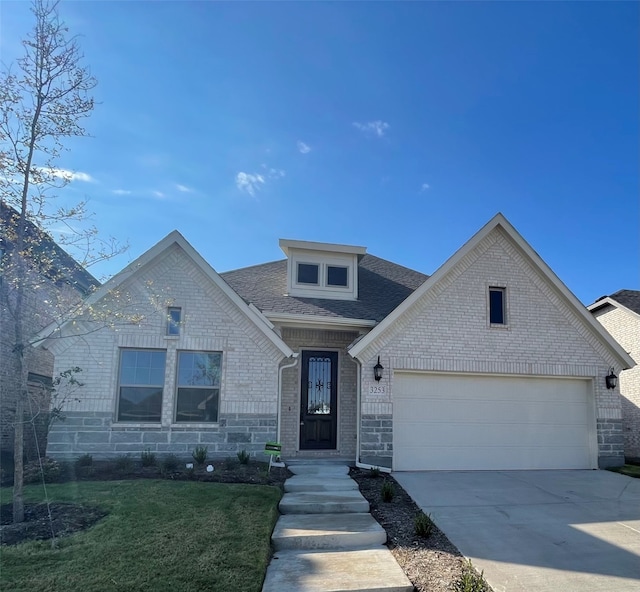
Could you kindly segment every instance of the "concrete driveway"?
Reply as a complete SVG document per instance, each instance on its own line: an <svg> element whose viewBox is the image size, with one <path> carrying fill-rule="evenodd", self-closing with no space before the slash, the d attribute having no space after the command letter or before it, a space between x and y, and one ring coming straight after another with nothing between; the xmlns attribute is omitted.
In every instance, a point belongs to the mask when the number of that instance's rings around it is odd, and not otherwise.
<svg viewBox="0 0 640 592"><path fill-rule="evenodd" d="M438 526L458 548L484 575L495 592L640 592L640 480L607 471L556 471L407 472L395 472L394 477L426 513L430 513Z"/></svg>

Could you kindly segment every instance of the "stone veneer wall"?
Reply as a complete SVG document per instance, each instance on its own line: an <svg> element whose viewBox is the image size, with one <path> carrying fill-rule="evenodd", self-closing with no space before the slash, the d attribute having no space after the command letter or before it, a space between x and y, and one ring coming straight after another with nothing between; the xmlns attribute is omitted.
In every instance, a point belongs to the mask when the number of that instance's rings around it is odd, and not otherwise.
<svg viewBox="0 0 640 592"><path fill-rule="evenodd" d="M96 412L75 412L67 415L67 420L58 423L49 438L48 455L63 459L74 459L83 454L90 454L96 459L128 454L135 458L147 449L159 455L171 453L184 458L189 458L197 445L207 446L209 458L234 458L243 449L257 457L264 449L265 442L276 439L276 420L275 416L243 414L222 415L218 424L209 428L151 427L139 427L113 426L113 415Z"/></svg>
<svg viewBox="0 0 640 592"><path fill-rule="evenodd" d="M598 441L598 464L602 467L621 465L623 460L621 396L618 391L607 391L604 378L614 361L609 351L567 302L501 229L497 228L455 265L431 290L427 292L395 323L380 334L359 356L363 363L362 396L361 457L365 452L384 458L390 454L376 426L364 423L393 416L393 370L407 370L536 376L561 376L593 379ZM506 287L507 326L490 326L488 319L488 286ZM379 355L386 372L378 385L374 382L372 369Z"/></svg>
<svg viewBox="0 0 640 592"><path fill-rule="evenodd" d="M633 368L619 372L619 389L622 396L622 431L624 438L624 445L625 457L633 459L640 459L640 316L623 309L609 306L593 313L595 317L614 338L631 356L637 364Z"/></svg>
<svg viewBox="0 0 640 592"><path fill-rule="evenodd" d="M282 338L294 352L300 352L304 349L323 349L338 351L338 421L337 450L301 451L299 445L301 355L297 365L292 368L283 370L281 413L282 422L281 433L281 442L283 446L283 456L291 458L299 455L314 456L335 456L355 458L356 446L357 402L357 365L345 350L359 335L351 331L334 331L310 329L282 328ZM291 363L285 360L284 364Z"/></svg>

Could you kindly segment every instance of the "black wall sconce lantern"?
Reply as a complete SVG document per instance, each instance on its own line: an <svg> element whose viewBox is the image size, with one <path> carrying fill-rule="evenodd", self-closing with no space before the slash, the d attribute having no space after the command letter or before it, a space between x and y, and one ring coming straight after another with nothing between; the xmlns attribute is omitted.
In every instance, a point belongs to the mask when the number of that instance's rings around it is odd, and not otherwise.
<svg viewBox="0 0 640 592"><path fill-rule="evenodd" d="M617 382L618 378L614 373L614 369L612 366L610 369L610 373L605 377L606 385L607 389L615 389L617 385Z"/></svg>
<svg viewBox="0 0 640 592"><path fill-rule="evenodd" d="M383 375L383 371L384 369L380 362L380 356L378 356L377 364L373 367L374 372L374 376L375 380L379 382L381 379Z"/></svg>

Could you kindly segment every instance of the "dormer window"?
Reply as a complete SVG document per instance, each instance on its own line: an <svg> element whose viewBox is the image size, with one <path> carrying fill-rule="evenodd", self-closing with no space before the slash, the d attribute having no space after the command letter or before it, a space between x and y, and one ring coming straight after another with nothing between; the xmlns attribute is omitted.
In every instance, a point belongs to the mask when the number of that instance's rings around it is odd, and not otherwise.
<svg viewBox="0 0 640 592"><path fill-rule="evenodd" d="M344 287L348 287L348 267L339 266L327 265L327 280L326 282L328 286Z"/></svg>
<svg viewBox="0 0 640 592"><path fill-rule="evenodd" d="M358 299L358 261L366 253L366 249L362 247L334 244L287 240L282 239L279 244L288 258L288 269L287 294L292 296L329 299L354 300Z"/></svg>
<svg viewBox="0 0 640 592"><path fill-rule="evenodd" d="M302 263L298 263L297 268L297 284L303 284L318 285L319 273L319 266L316 264Z"/></svg>

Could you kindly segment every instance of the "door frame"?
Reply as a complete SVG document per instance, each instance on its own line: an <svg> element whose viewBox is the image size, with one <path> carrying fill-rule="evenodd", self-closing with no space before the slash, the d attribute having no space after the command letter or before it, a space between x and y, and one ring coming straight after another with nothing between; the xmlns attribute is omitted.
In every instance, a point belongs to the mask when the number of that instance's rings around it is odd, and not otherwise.
<svg viewBox="0 0 640 592"><path fill-rule="evenodd" d="M297 388L297 415L298 419L297 424L297 448L298 452L309 452L338 451L340 446L340 363L340 350L335 348L319 347L309 347L300 348L300 359ZM335 448L302 448L301 443L301 427L299 419L302 409L302 379L304 371L305 356L312 352L327 353L332 353L336 355L336 388L335 419Z"/></svg>

